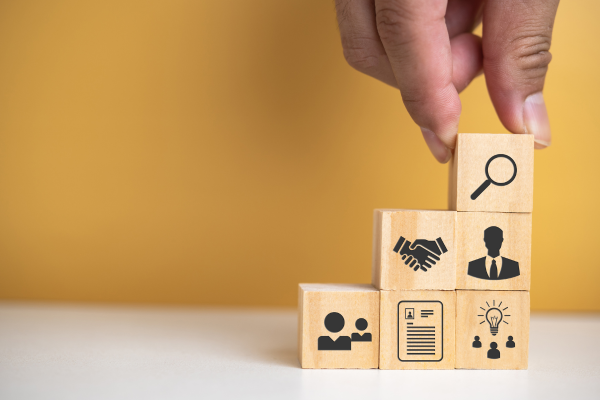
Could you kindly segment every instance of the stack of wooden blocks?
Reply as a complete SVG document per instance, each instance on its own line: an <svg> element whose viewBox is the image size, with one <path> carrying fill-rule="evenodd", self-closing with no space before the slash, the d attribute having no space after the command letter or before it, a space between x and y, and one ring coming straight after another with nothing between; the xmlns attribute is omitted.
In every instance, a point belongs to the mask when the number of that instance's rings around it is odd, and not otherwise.
<svg viewBox="0 0 600 400"><path fill-rule="evenodd" d="M460 134L450 168L449 211L379 209L374 214L372 284L299 284L299 358L302 368L454 369L527 369L529 335L534 142L532 135L491 134Z"/></svg>

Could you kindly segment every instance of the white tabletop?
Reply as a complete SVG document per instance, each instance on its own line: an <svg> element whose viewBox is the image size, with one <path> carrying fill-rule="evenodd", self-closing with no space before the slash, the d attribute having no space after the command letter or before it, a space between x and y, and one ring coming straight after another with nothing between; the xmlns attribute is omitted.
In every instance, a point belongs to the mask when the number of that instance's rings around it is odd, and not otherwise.
<svg viewBox="0 0 600 400"><path fill-rule="evenodd" d="M223 398L292 399L410 399L513 399L528 398L551 399L600 399L600 319L599 315L533 314L531 322L529 371L465 371L302 370L297 360L297 319L295 310L262 310L126 307L0 303L0 399L219 399Z"/></svg>

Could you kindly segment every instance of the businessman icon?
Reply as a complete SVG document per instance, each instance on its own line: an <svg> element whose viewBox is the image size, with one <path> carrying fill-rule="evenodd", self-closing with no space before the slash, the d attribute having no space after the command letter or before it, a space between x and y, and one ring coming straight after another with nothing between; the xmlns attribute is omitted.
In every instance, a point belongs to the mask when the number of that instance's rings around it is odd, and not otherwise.
<svg viewBox="0 0 600 400"><path fill-rule="evenodd" d="M504 238L502 229L495 226L491 226L484 231L484 239L485 245L488 250L488 254L484 257L469 262L468 269L468 275L476 278L488 280L500 280L513 278L520 275L519 263L513 260L500 256L500 250L502 246Z"/></svg>

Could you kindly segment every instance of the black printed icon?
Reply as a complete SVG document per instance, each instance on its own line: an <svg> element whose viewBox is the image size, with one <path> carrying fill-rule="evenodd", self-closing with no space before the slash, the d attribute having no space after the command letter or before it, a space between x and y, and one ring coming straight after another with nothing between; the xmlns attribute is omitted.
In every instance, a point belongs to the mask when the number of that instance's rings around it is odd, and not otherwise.
<svg viewBox="0 0 600 400"><path fill-rule="evenodd" d="M481 348L482 346L482 344L480 340L479 336L475 336L474 339L474 341L472 343L472 347L477 348Z"/></svg>
<svg viewBox="0 0 600 400"><path fill-rule="evenodd" d="M329 336L320 336L318 339L318 350L351 350L352 342L372 342L372 333L366 332L362 334L358 333L352 333L352 337L346 336L339 336L335 341ZM327 330L333 333L338 333L344 328L345 324L344 316L337 312L331 312L325 317L324 324ZM363 318L358 318L355 323L355 327L360 331L366 330L368 326L367 320Z"/></svg>
<svg viewBox="0 0 600 400"><path fill-rule="evenodd" d="M440 260L440 256L448 251L441 237L434 240L417 239L413 244L402 236L401 236L392 250L400 255L401 255L406 265L412 268L416 271L420 269L426 271Z"/></svg>
<svg viewBox="0 0 600 400"><path fill-rule="evenodd" d="M513 340L513 336L508 336L508 341L506 343L506 347L509 348L515 348L515 342Z"/></svg>
<svg viewBox="0 0 600 400"><path fill-rule="evenodd" d="M488 302L486 302L487 308L480 307L486 314L479 314L476 316L485 318L480 324L487 322L490 328L490 333L494 336L497 334L501 323L508 324L505 317L509 317L512 316L503 312L509 308L507 307L501 309L502 302L501 301L497 307L495 304L495 299L491 307Z"/></svg>
<svg viewBox="0 0 600 400"><path fill-rule="evenodd" d="M402 301L398 303L398 313L397 317L398 325L398 359L402 362L440 362L443 358L444 330L443 305L440 301L426 300L416 300L412 301Z"/></svg>
<svg viewBox="0 0 600 400"><path fill-rule="evenodd" d="M505 186L511 183L515 178L517 174L517 166L514 160L510 156L503 154L498 154L491 157L487 162L485 168L485 174L487 179L472 193L471 198L472 200L476 200L479 196L484 191L492 184L496 186ZM489 167L493 160L498 158L503 158L507 159L512 163L513 167L513 173L510 179L504 182L498 182L491 179L489 172Z"/></svg>
<svg viewBox="0 0 600 400"><path fill-rule="evenodd" d="M353 342L371 342L372 340L372 334L367 332L362 334L358 333L352 333L351 340ZM360 331L364 331L368 326L368 322L363 318L358 318L355 323L355 327Z"/></svg>
<svg viewBox="0 0 600 400"><path fill-rule="evenodd" d="M487 358L492 359L499 359L500 357L500 352L497 348L498 346L496 342L491 342L490 344L490 348L487 353Z"/></svg>
<svg viewBox="0 0 600 400"><path fill-rule="evenodd" d="M500 250L504 241L503 232L499 227L491 226L484 230L484 241L485 245L488 250L488 255L470 262L468 266L468 275L476 278L488 280L501 280L514 278L520 275L519 262L500 256Z"/></svg>
<svg viewBox="0 0 600 400"><path fill-rule="evenodd" d="M330 336L320 336L318 339L318 350L351 350L351 338L348 336L340 336L334 341ZM343 316L336 312L331 312L326 317L324 321L325 328L332 333L340 332L344 328L345 322Z"/></svg>

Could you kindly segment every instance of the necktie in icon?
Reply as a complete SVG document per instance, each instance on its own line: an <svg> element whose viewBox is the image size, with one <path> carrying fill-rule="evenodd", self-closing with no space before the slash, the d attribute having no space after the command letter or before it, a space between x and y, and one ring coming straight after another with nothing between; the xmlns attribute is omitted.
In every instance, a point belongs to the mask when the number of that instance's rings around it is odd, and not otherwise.
<svg viewBox="0 0 600 400"><path fill-rule="evenodd" d="M490 269L490 279L494 280L498 279L498 271L496 263L496 260L492 260L492 263Z"/></svg>

